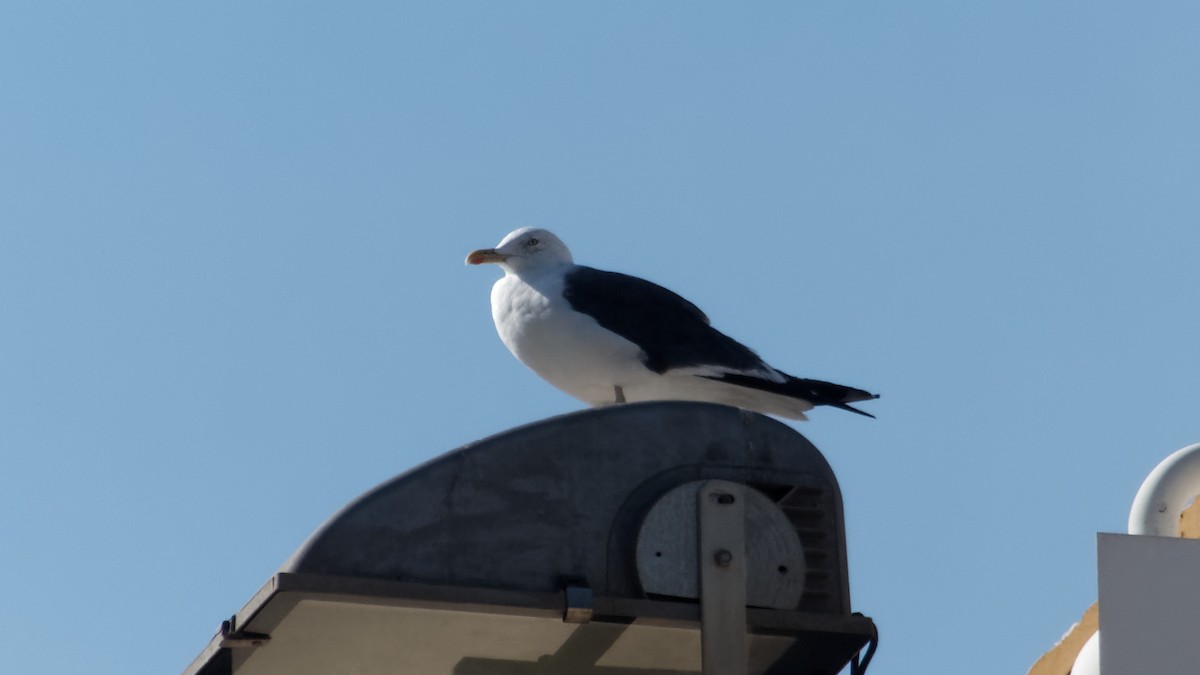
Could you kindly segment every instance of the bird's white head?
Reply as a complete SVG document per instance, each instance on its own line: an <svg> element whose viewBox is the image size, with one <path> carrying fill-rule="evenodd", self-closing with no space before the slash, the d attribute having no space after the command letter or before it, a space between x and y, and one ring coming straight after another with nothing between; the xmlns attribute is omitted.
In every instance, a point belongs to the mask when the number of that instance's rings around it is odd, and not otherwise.
<svg viewBox="0 0 1200 675"><path fill-rule="evenodd" d="M506 236L495 248L475 250L468 254L465 263L474 265L488 263L498 264L507 272L516 274L536 272L570 266L574 263L569 249L556 235L545 229L527 227L515 230Z"/></svg>

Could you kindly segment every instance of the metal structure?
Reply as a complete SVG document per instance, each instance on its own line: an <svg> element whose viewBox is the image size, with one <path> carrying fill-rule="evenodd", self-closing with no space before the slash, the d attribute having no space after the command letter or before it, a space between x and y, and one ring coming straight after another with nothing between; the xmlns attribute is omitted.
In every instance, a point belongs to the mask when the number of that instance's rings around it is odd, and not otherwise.
<svg viewBox="0 0 1200 675"><path fill-rule="evenodd" d="M791 428L758 414L707 403L655 402L589 410L520 427L442 455L365 493L323 524L244 607L227 622L185 672L191 675L290 673L549 674L664 675L685 673L835 675L865 647L874 650L875 626L869 618L851 613L841 495L831 468L814 446Z"/></svg>
<svg viewBox="0 0 1200 675"><path fill-rule="evenodd" d="M1193 639L1197 622L1193 618L1198 596L1192 581L1200 553L1200 544L1194 541L1172 541L1151 539L1180 537L1180 515L1200 494L1200 443L1183 447L1160 462L1145 478L1133 500L1128 521L1128 536L1099 534L1098 539L1100 602L1100 628L1117 635L1109 638L1120 642L1116 647L1102 643L1098 629L1081 648L1071 672L1077 675L1100 675L1102 662L1106 673L1194 673L1199 649Z"/></svg>

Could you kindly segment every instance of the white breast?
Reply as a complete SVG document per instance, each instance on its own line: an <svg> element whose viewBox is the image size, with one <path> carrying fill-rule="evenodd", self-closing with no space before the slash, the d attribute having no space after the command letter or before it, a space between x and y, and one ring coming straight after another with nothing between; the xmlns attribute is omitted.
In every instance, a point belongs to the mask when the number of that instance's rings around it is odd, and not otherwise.
<svg viewBox="0 0 1200 675"><path fill-rule="evenodd" d="M491 297L493 318L502 341L517 358L552 384L573 396L594 405L614 402L614 387L644 380L651 373L640 362L640 349L633 343L603 328L591 317L574 311L562 295L562 275L548 275L527 281L511 274L507 274L493 286Z"/></svg>

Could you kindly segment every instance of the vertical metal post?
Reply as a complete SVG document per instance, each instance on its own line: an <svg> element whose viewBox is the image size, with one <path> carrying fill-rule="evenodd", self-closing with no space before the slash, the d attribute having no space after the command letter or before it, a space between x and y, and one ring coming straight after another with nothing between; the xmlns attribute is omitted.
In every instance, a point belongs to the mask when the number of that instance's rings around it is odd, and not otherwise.
<svg viewBox="0 0 1200 675"><path fill-rule="evenodd" d="M746 675L748 670L746 606L745 521L745 490L743 485L727 481L713 480L704 484L698 492L698 547L700 584L702 669L703 675Z"/></svg>

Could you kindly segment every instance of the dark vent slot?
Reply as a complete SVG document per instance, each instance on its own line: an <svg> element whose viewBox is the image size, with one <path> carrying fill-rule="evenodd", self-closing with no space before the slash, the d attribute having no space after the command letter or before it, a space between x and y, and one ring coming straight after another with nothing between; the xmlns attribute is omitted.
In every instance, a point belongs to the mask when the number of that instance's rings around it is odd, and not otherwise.
<svg viewBox="0 0 1200 675"><path fill-rule="evenodd" d="M835 524L830 515L827 492L823 488L808 486L797 486L763 483L754 483L749 485L772 499L786 516L800 539L805 552L806 572L806 587L798 609L811 611L830 612L838 611L836 594L838 582L836 575L837 565Z"/></svg>

